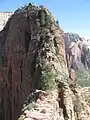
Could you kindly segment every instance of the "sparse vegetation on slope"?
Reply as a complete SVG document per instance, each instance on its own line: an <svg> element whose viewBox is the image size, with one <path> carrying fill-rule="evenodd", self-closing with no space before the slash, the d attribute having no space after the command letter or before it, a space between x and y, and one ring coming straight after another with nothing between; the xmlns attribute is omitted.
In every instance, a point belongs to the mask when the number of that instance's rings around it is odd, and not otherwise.
<svg viewBox="0 0 90 120"><path fill-rule="evenodd" d="M89 70L85 70L83 71L79 71L76 73L76 77L78 85L82 86L83 87L89 87L90 85L90 71Z"/></svg>

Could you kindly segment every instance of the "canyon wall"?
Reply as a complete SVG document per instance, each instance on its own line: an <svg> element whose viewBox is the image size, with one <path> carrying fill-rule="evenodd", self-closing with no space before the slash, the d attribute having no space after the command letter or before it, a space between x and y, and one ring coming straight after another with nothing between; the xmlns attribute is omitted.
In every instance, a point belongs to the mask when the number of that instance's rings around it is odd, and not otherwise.
<svg viewBox="0 0 90 120"><path fill-rule="evenodd" d="M55 68L60 74L57 76L61 78L62 74L66 73L66 78L68 75L67 66L65 58L64 41L60 36L63 32L55 23L54 18L52 17L50 12L46 9L33 6L27 10L19 13L17 12L11 16L7 23L3 30L3 31L0 32L0 53L1 51L0 60L0 119L3 120L16 120L20 114L20 111L23 104L26 99L30 93L36 89L43 89L49 87L49 85L50 84L50 86L53 86L55 79L53 78L54 80L51 79L51 83L46 82L47 85L44 86L44 82L41 79L42 74L45 68L46 69L54 69L50 72L55 72ZM45 19L43 16L44 13ZM58 54L57 56L54 54Z"/></svg>
<svg viewBox="0 0 90 120"><path fill-rule="evenodd" d="M0 33L0 120L18 120L16 119L23 120L64 120L89 120L90 116L90 88L83 88L79 87L76 83L75 74L73 75L68 73L65 51L65 46L63 36L64 35L63 31L55 21L54 18L48 9L47 9L42 6L37 6L30 4L29 5L19 10L19 9L10 17L6 24L4 28Z"/></svg>

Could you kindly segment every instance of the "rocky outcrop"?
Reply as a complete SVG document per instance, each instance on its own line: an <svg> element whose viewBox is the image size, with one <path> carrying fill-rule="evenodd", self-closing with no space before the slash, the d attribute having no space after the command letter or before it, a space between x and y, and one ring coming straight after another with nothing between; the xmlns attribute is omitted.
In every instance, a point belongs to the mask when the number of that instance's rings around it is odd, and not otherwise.
<svg viewBox="0 0 90 120"><path fill-rule="evenodd" d="M20 114L20 112L22 105L31 92L35 90L36 89L50 89L54 88L56 75L59 80L62 76L64 82L68 80L65 78L64 80L63 76L68 76L68 74L65 57L64 42L60 34L62 34L63 33L61 29L55 23L54 19L51 15L51 14L48 10L41 7L41 8L35 6L31 6L28 10L25 10L21 12L15 12L9 20L6 25L4 29L0 33L0 47L1 51L0 58L0 119L3 120L16 120Z"/></svg>
<svg viewBox="0 0 90 120"><path fill-rule="evenodd" d="M43 120L77 120L75 119L82 120L89 120L90 114L90 102L89 98L90 92L90 88L78 88L75 82L75 73L73 69L68 72L65 53L65 48L63 36L63 32L60 27L56 24L54 19L50 12L42 6L38 7L31 4L19 10L16 10L14 14L11 16L3 30L0 33L0 120Z"/></svg>
<svg viewBox="0 0 90 120"><path fill-rule="evenodd" d="M35 93L37 97L36 101L30 102L31 98L32 97L29 97L27 102L24 104L23 109L23 113L18 120L36 120L34 119L41 120L73 120L89 120L90 118L90 88L76 88L72 90L68 85L64 85L60 83L58 87L58 90L51 91L47 92L43 91L36 91ZM39 93L38 96L36 93Z"/></svg>
<svg viewBox="0 0 90 120"><path fill-rule="evenodd" d="M51 55L43 59L45 60L42 65L42 57L40 55L40 64L43 66L40 68L42 68L46 66L46 69L48 65L49 71L42 69L43 75L42 73L43 81L45 80L44 85L41 89L41 90L47 88L52 88L47 91L37 91L32 92L24 103L22 111L22 115L20 116L19 120L36 120L34 119L41 120L59 120L57 119L64 120L84 120L88 119L89 120L90 114L90 104L89 102L90 88L84 88L78 87L77 83L76 82L76 78L74 69L69 69L69 77L68 74L65 59L64 43L63 39L62 39L63 33L59 33L57 29L55 29L54 23L53 26L50 27L50 29L54 28L53 31L54 33L52 34L57 36L54 39L52 38L54 41L51 42L52 46L52 47L49 45L50 43L50 41L48 41L49 48L48 46L49 51L46 51L47 55ZM48 86L46 85L48 80L50 81L49 82ZM49 37L48 40L52 40ZM52 54L55 52L56 52L56 54ZM50 79L47 80L47 77L48 78ZM61 42L60 42L61 40L63 41ZM42 49L39 50L42 51ZM50 82L51 79L52 82ZM54 81L54 82L52 81L53 79ZM58 55L58 60L57 58ZM48 63L49 60L49 65ZM49 69L52 68L51 70ZM53 77L52 75L53 73ZM45 38L44 39L45 41ZM45 45L45 42L44 43ZM45 46L44 47L45 49ZM52 59L53 58L55 59ZM85 97L86 96L88 97Z"/></svg>

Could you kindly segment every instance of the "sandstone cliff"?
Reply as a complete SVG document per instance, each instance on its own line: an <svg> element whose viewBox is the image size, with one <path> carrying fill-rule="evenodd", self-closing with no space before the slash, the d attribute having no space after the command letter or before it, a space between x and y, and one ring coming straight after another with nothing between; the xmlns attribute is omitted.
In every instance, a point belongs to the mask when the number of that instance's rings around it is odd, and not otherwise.
<svg viewBox="0 0 90 120"><path fill-rule="evenodd" d="M22 10L15 12L8 21L4 29L0 33L0 120L18 120L16 119L23 120L85 120L89 120L90 116L90 99L89 101L90 89L88 88L78 88L69 77L66 60L65 55L65 50L64 39L62 38L63 32L60 27L56 24L54 19L50 12L46 8L42 7L32 6L31 4Z"/></svg>
<svg viewBox="0 0 90 120"><path fill-rule="evenodd" d="M70 33L64 33L63 36L65 44L66 57L67 61L67 65L70 71L70 69L73 69L74 72L76 72L77 80L78 78L78 83L82 86L90 86L90 81L89 83L90 77L90 40L85 40L87 39L81 38L78 34Z"/></svg>
<svg viewBox="0 0 90 120"><path fill-rule="evenodd" d="M63 39L58 35L63 33L62 32L58 26L55 23L53 18L47 9L41 8L40 8L33 6L28 10L20 12L17 12L10 18L2 32L0 34L0 47L1 51L0 60L0 99L0 118L3 120L16 120L20 114L20 110L22 106L23 103L30 93L31 92L35 90L33 89L44 89L53 87L55 80L55 71L56 71L63 74L65 72L67 76L67 71L65 57L64 44ZM55 55L59 53L57 56ZM47 80L50 79L50 81ZM46 82L51 82L49 83Z"/></svg>
<svg viewBox="0 0 90 120"><path fill-rule="evenodd" d="M63 36L65 44L66 51L66 55L69 69L70 68L72 68L77 71L80 70L81 70L84 69L82 70L89 69L90 67L90 44L89 40L85 40L85 39L80 37L79 35L72 33L65 33Z"/></svg>

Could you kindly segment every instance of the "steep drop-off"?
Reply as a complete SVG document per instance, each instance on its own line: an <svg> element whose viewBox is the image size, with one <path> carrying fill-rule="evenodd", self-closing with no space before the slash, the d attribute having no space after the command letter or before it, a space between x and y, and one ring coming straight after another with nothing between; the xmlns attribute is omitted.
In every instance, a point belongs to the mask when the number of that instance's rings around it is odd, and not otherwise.
<svg viewBox="0 0 90 120"><path fill-rule="evenodd" d="M27 7L22 10L17 10L11 17L4 28L0 33L0 120L18 120L16 119L23 120L85 120L89 120L90 116L90 101L89 97L90 93L90 88L79 88L75 83L75 77L68 74L67 64L66 61L65 50L64 39L62 38L63 32L59 26L55 22L54 18L48 10L42 6L40 7L29 4Z"/></svg>
<svg viewBox="0 0 90 120"><path fill-rule="evenodd" d="M46 9L33 6L28 9L30 10L25 10L21 12L17 12L11 16L4 29L0 33L0 120L16 120L20 114L20 112L22 105L30 93L36 89L46 89L53 86L55 81L54 73L56 71L60 73L64 73L68 74L66 66L65 56L64 45L63 39L59 35L62 34L62 30L56 25L54 20L50 13L49 13L47 9ZM46 74L46 78L41 74ZM52 74L50 76L50 78L48 74ZM48 81L48 79L51 79L51 81ZM47 81L42 80L44 79ZM47 82L50 82L50 84L48 83Z"/></svg>

